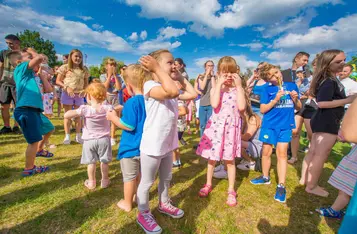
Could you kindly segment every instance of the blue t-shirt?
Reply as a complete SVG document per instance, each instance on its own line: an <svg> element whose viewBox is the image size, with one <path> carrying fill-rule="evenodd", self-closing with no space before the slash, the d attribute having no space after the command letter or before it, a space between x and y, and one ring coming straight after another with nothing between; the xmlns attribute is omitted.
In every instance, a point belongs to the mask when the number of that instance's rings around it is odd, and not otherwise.
<svg viewBox="0 0 357 234"><path fill-rule="evenodd" d="M17 98L16 107L31 107L40 109L42 113L43 107L42 95L38 86L35 79L35 75L33 70L28 68L29 62L30 61L26 61L16 66L14 73L14 79L16 84Z"/></svg>
<svg viewBox="0 0 357 234"><path fill-rule="evenodd" d="M145 104L143 95L136 95L129 99L124 105L122 112L122 116L120 120L121 124L133 130L131 131L123 130L119 149L117 159L119 160L123 158L131 158L136 156L140 156L140 146L143 130L144 123L146 118Z"/></svg>
<svg viewBox="0 0 357 234"><path fill-rule="evenodd" d="M271 110L264 114L262 125L262 128L275 129L295 129L294 108L294 104L289 94L285 94L279 101ZM271 84L265 88L261 94L260 98L261 104L267 104L271 102L275 97L280 88ZM298 87L295 83L289 82L284 82L284 91L295 91L299 93Z"/></svg>

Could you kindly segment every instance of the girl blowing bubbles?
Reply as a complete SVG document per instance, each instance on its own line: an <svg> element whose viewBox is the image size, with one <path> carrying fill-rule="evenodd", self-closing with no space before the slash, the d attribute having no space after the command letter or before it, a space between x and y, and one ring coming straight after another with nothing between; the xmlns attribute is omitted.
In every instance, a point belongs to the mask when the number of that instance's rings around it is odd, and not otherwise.
<svg viewBox="0 0 357 234"><path fill-rule="evenodd" d="M172 177L173 151L178 148L177 119L178 121L178 103L177 98L184 100L190 100L196 98L197 95L192 86L176 69L173 56L168 50L158 50L140 59L140 63L147 69L153 73L153 80L145 81L143 95L144 95L146 115L140 148L140 156L141 172L142 178L139 185L137 193L137 198L139 213L137 217L138 224L143 228L146 233L161 233L162 229L156 222L149 208L149 191L154 182L158 170L160 180L158 188L159 192L159 202L158 211L174 218L181 218L185 214L182 210L172 205L170 200L168 191ZM178 81L182 87L181 95L174 81Z"/></svg>
<svg viewBox="0 0 357 234"><path fill-rule="evenodd" d="M82 154L81 164L87 164L88 178L84 184L88 189L95 189L96 185L96 162L101 161L101 175L102 173L101 187L104 188L108 187L110 183L108 175L109 167L108 163L112 161L112 152L110 140L110 122L106 118L106 112L114 109L109 105L103 105L103 103L106 99L106 89L102 83L92 83L86 88L87 100L90 105L82 105L76 110L67 111L64 116L65 119L84 117L83 140L84 140Z"/></svg>
<svg viewBox="0 0 357 234"><path fill-rule="evenodd" d="M241 119L240 112L244 111L246 106L245 95L241 82L241 78L237 73L237 65L235 60L231 57L226 56L220 59L218 66L218 80L213 79L210 99L211 105L214 109L213 113L207 124L207 125L197 149L197 154L208 160L207 181L203 188L199 192L199 197L207 197L212 190L212 179L214 168L216 161L224 160L227 166L229 185L227 203L230 206L237 206L236 194L234 187L236 172L234 159L241 156Z"/></svg>

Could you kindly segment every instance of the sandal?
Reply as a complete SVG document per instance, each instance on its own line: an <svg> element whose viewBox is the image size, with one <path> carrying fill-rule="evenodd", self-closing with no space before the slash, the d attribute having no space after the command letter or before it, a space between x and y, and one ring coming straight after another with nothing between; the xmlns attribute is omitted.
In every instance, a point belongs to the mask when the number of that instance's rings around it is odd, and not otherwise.
<svg viewBox="0 0 357 234"><path fill-rule="evenodd" d="M292 164L294 164L299 160L295 157L293 157L287 161L289 162L287 163Z"/></svg>
<svg viewBox="0 0 357 234"><path fill-rule="evenodd" d="M55 155L47 150L43 149L41 150L36 153L36 157L37 157L51 158Z"/></svg>
<svg viewBox="0 0 357 234"><path fill-rule="evenodd" d="M110 179L102 179L101 182L101 188L104 188L102 189L109 187L110 183Z"/></svg>
<svg viewBox="0 0 357 234"><path fill-rule="evenodd" d="M96 181L94 180L85 180L84 185L90 190L94 190L96 187Z"/></svg>
<svg viewBox="0 0 357 234"><path fill-rule="evenodd" d="M25 177L32 176L36 174L39 174L49 171L49 167L45 166L41 166L37 167L35 165L32 169L24 170L23 169L22 176Z"/></svg>
<svg viewBox="0 0 357 234"><path fill-rule="evenodd" d="M236 200L237 195L236 192L232 191L227 193L229 194L228 195L226 203L228 205L231 207L233 207L237 205L237 198Z"/></svg>
<svg viewBox="0 0 357 234"><path fill-rule="evenodd" d="M322 216L330 218L342 219L343 215L344 217L345 212L341 211L335 211L335 210L331 208L333 207L330 207L326 208L322 208L316 209L316 213L317 212Z"/></svg>
<svg viewBox="0 0 357 234"><path fill-rule="evenodd" d="M201 188L199 192L199 196L203 198L203 197L207 197L212 190L212 186L210 185L205 184L203 187L204 188Z"/></svg>

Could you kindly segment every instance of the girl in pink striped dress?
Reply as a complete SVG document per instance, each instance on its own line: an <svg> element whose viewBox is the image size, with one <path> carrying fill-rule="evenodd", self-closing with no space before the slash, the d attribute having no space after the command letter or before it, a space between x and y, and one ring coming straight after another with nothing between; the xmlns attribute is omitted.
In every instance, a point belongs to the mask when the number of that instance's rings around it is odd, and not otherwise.
<svg viewBox="0 0 357 234"><path fill-rule="evenodd" d="M344 214L343 210L348 204L354 191L357 180L357 144L351 150L349 154L343 158L333 173L328 182L333 186L339 190L338 196L332 206L326 208L322 208L315 210L321 215L327 217L340 219ZM339 137L343 138L339 133Z"/></svg>
<svg viewBox="0 0 357 234"><path fill-rule="evenodd" d="M235 162L235 158L241 156L241 119L240 112L244 112L246 104L245 97L245 92L241 84L241 78L237 73L237 65L235 60L231 57L226 56L220 59L218 66L218 81L212 80L211 99L211 105L214 109L212 115L207 123L206 127L199 144L196 153L204 158L208 159L207 182L199 192L199 197L207 197L212 190L212 179L215 163L219 161L223 160L227 166L228 178L229 183L227 203L230 207L237 205L236 194L234 186L236 173Z"/></svg>

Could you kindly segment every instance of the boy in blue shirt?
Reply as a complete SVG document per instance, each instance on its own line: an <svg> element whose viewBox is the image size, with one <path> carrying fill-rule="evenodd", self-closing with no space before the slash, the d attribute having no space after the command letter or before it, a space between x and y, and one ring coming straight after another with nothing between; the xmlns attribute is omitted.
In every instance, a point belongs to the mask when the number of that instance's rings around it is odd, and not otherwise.
<svg viewBox="0 0 357 234"><path fill-rule="evenodd" d="M282 83L282 75L279 69L273 65L267 64L261 68L260 75L271 83L262 92L260 101L261 101L260 111L264 114L259 140L263 142L262 161L263 175L255 179L251 180L251 184L270 184L271 182L269 175L269 172L271 164L271 157L273 145L276 147L276 151L278 162L277 168L279 181L274 199L282 203L286 202L286 194L285 183L287 167L287 155L288 145L292 138L292 131L295 127L294 113L294 109L300 110L301 104L298 93L299 91L297 85L294 83L288 82Z"/></svg>
<svg viewBox="0 0 357 234"><path fill-rule="evenodd" d="M124 185L124 199L120 200L117 204L119 208L127 212L132 211L132 205L136 191L140 181L140 146L144 124L146 117L145 105L143 93L143 85L145 81L152 79L151 73L143 69L142 65L134 64L127 67L123 75L128 92L132 97L125 102L120 119L115 111L111 111L107 113L107 119L123 130L120 144L117 158L120 162Z"/></svg>
<svg viewBox="0 0 357 234"><path fill-rule="evenodd" d="M26 51L23 55L18 52L11 52L9 56L11 64L15 67L14 74L14 79L16 84L17 94L17 105L14 114L14 118L19 124L21 128L28 145L26 151L26 159L25 168L21 176L31 176L38 173L48 172L49 168L45 166L35 166L34 164L39 143L42 139L43 135L54 129L54 128L50 121L42 116L43 106L42 96L39 88L36 82L35 77L34 69L37 69L44 59L44 56L33 53L31 54ZM41 79L45 79L43 76Z"/></svg>

